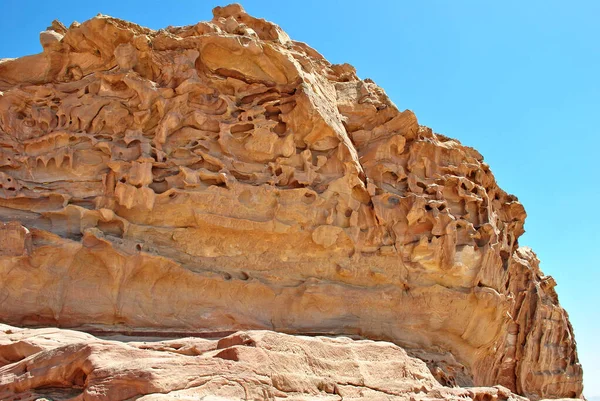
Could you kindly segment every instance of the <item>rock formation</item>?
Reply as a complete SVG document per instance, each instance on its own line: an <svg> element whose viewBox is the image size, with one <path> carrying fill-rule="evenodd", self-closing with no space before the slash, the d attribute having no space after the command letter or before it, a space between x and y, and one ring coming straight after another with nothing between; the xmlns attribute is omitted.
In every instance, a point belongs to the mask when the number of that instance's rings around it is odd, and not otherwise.
<svg viewBox="0 0 600 401"><path fill-rule="evenodd" d="M220 339L187 338L149 342L121 336L115 340L102 340L83 333L52 329L22 330L0 324L0 379L0 399L10 401L47 397L52 399L103 400L222 400L384 400L388 401L445 399L460 400L498 400L527 401L503 387L461 389L442 386L433 376L423 361L409 356L404 350L390 343L340 338L293 336L269 331L239 332ZM13 359L5 360L7 354Z"/></svg>
<svg viewBox="0 0 600 401"><path fill-rule="evenodd" d="M518 245L526 214L518 199L500 189L480 153L419 124L412 111L400 111L371 79L360 80L350 65L332 65L308 45L291 40L277 25L249 16L239 5L215 8L213 21L155 31L103 15L67 28L56 21L40 35L43 53L0 61L0 220L0 322L21 326L56 326L106 335L113 333L171 336L213 336L246 330L218 341L181 339L181 347L202 358L183 359L169 341L149 347L88 338L59 347L17 342L0 372L0 391L15 392L68 383L86 387L80 399L127 399L134 395L96 391L111 359L132 368L120 371L143 394L184 391L186 378L171 378L172 366L187 366L200 387L207 386L198 376L235 371L277 398L280 390L310 394L352 384L365 364L376 370L376 353L423 385L422 396L450 397L477 391L441 388L445 386L502 386L531 399L582 396L582 376L571 326L557 299L554 280L540 271L535 253ZM409 352L386 343L356 342L357 355L348 356L348 340L320 339L326 358L317 360L348 379L318 382L319 370L311 370L305 382L281 368L294 347L311 348L317 340L247 330L268 330L293 334L350 335L393 342ZM127 361L154 357L165 373L143 372ZM373 376L361 384L367 392L381 390ZM284 372L266 383L264 368ZM237 341L253 341L254 349ZM61 367L46 373L51 363Z"/></svg>

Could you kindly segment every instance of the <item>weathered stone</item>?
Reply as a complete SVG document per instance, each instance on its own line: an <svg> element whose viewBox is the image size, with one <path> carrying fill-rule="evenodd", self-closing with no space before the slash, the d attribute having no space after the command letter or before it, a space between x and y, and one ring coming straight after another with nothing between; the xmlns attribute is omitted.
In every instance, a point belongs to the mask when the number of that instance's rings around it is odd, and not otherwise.
<svg viewBox="0 0 600 401"><path fill-rule="evenodd" d="M40 398L90 400L195 400L208 398L226 400L267 400L423 400L440 399L463 400L525 400L501 386L464 389L444 387L433 376L424 362L411 356L394 344L366 340L356 341L346 337L316 337L294 336L266 331L237 332L221 339L186 338L166 340L120 336L102 340L83 333L53 329L23 330L0 324L0 399L10 401Z"/></svg>
<svg viewBox="0 0 600 401"><path fill-rule="evenodd" d="M426 361L439 382L464 386L503 386L526 397L580 397L582 390L582 373L566 312L559 305L552 280L541 273L535 253L518 245L526 214L517 198L501 190L479 152L419 125L412 111L399 111L382 90L370 80L360 80L350 65L333 65L304 43L292 41L277 25L247 15L239 5L215 8L213 21L155 31L103 15L66 29L57 21L41 35L44 53L0 62L0 219L8 224L0 229L0 321L16 325L43 325L111 331L179 333L265 329L284 332L355 335L394 342ZM98 348L68 349L83 361Z"/></svg>

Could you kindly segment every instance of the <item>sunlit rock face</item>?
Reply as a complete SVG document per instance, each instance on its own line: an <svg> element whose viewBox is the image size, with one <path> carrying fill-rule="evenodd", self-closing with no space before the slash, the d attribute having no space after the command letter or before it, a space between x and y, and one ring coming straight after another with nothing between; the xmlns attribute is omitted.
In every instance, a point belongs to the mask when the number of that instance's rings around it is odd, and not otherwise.
<svg viewBox="0 0 600 401"><path fill-rule="evenodd" d="M293 41L275 24L249 16L237 5L214 9L213 21L155 31L103 15L67 28L56 21L40 35L43 53L0 61L0 220L0 309L1 321L20 326L58 326L100 332L207 333L262 329L297 334L343 334L390 341L425 361L440 384L464 386L502 386L532 399L581 396L582 373L568 316L559 305L552 278L542 275L534 252L518 245L526 214L517 198L501 190L479 152L419 125L412 111L400 111L371 79L360 80L351 65L332 65L306 44Z"/></svg>
<svg viewBox="0 0 600 401"><path fill-rule="evenodd" d="M0 399L8 401L37 400L132 400L147 401L186 400L229 401L254 400L355 401L462 400L528 401L501 386L490 387L452 388L439 384L423 361L409 355L401 348L388 342L342 338L294 336L270 331L244 331L220 338L183 338L175 340L163 340L123 336L100 339L84 333L58 329L22 329L0 324Z"/></svg>

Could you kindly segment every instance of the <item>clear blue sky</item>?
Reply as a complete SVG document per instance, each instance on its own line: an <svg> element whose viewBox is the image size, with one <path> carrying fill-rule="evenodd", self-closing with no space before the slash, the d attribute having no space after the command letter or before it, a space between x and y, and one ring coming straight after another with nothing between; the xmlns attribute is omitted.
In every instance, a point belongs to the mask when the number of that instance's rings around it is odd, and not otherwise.
<svg viewBox="0 0 600 401"><path fill-rule="evenodd" d="M334 63L348 62L356 67L361 78L371 78L382 87L399 107L415 111L421 123L477 149L483 154L503 188L519 197L529 215L520 245L532 246L542 261L542 269L557 279L560 300L571 316L585 373L586 396L600 396L600 264L598 260L600 236L597 220L600 204L600 135L600 1L512 0L505 1L457 0L402 1L398 0L374 1L353 0L339 1L289 0L282 2L242 0L242 4L250 14L276 22L294 39L306 42ZM2 36L0 43L0 57L16 57L41 51L37 34L57 18L68 26L73 20L83 21L101 12L156 29L170 25L185 25L210 19L212 6L228 4L215 1L142 1L54 2L26 0L14 1L0 0Z"/></svg>

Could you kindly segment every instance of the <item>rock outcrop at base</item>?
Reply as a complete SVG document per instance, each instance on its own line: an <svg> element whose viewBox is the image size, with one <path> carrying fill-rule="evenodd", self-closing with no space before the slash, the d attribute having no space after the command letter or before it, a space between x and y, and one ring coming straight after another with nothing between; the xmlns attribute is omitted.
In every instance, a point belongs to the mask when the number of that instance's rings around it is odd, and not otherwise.
<svg viewBox="0 0 600 401"><path fill-rule="evenodd" d="M0 324L0 399L10 401L45 398L107 401L135 399L139 401L160 400L321 400L325 401L348 400L383 400L390 401L446 399L453 400L527 401L503 387L477 387L466 389L444 387L435 379L423 361L410 356L402 349L391 343L339 338L295 336L267 331L238 332L219 339L186 338L165 340L121 336L115 339L99 339L84 333L53 329L23 330Z"/></svg>
<svg viewBox="0 0 600 401"><path fill-rule="evenodd" d="M54 326L103 332L158 333L193 333L263 329L298 334L354 335L393 342L425 361L439 382L449 386L502 386L531 399L582 396L582 372L567 314L559 305L552 278L542 275L534 252L518 245L526 214L518 199L500 189L483 157L475 150L420 125L412 111L400 111L370 79L360 80L351 65L332 65L308 45L291 40L277 25L249 16L239 5L215 8L213 21L155 31L103 15L67 28L56 21L40 35L43 53L0 62L0 221L0 318L4 323L22 326ZM82 361L96 349L68 349ZM42 353L40 363L53 356Z"/></svg>

